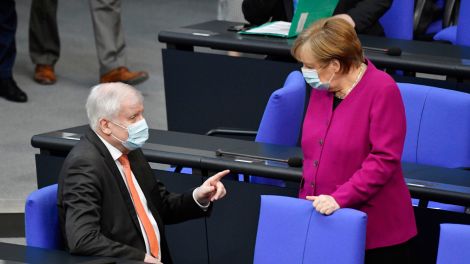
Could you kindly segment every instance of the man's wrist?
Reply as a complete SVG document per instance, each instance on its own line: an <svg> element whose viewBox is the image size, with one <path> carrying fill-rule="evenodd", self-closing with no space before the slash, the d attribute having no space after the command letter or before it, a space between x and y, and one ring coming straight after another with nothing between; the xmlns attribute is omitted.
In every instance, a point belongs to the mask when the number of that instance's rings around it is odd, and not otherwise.
<svg viewBox="0 0 470 264"><path fill-rule="evenodd" d="M194 188L193 195L192 193L193 197L193 198L196 203L201 209L206 210L208 209L210 205L210 201L199 201L197 198L196 192L197 192L199 188L198 186L195 190Z"/></svg>

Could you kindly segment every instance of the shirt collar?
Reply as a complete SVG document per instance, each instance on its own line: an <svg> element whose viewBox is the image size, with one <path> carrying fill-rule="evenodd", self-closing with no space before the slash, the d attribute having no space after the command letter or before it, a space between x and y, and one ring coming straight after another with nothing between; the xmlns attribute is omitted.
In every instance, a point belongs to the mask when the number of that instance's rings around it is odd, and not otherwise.
<svg viewBox="0 0 470 264"><path fill-rule="evenodd" d="M97 133L95 132L96 134L100 139L106 147L110 153L114 161L119 160L117 159L123 155L123 154L120 150L115 147L108 142Z"/></svg>

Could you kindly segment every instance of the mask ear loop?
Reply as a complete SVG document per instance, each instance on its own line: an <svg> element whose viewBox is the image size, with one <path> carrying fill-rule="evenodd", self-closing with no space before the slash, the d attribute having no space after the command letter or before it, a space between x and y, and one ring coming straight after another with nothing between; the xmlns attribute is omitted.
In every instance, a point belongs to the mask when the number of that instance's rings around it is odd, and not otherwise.
<svg viewBox="0 0 470 264"><path fill-rule="evenodd" d="M121 142L122 145L124 142L124 141L118 138L112 134L111 135L111 136L120 142Z"/></svg>
<svg viewBox="0 0 470 264"><path fill-rule="evenodd" d="M110 120L110 122L126 130L129 128L125 127L122 125Z"/></svg>
<svg viewBox="0 0 470 264"><path fill-rule="evenodd" d="M336 73L335 71L330 78L327 83L330 84ZM329 66L329 63L328 65L320 66L320 69L323 69ZM319 77L318 70L314 70L317 72L318 79Z"/></svg>
<svg viewBox="0 0 470 264"><path fill-rule="evenodd" d="M110 120L109 122L114 124L123 129L128 130L127 128L119 124L114 122L115 121ZM125 141L120 139L113 135L113 134L111 131L111 136L123 144Z"/></svg>
<svg viewBox="0 0 470 264"><path fill-rule="evenodd" d="M335 71L329 80L328 83L332 83L331 82L334 77L336 72Z"/></svg>

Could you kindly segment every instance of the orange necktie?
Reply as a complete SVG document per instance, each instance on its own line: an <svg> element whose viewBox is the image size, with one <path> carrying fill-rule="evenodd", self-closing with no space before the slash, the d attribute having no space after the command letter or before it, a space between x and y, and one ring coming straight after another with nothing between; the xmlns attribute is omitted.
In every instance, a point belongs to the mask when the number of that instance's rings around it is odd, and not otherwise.
<svg viewBox="0 0 470 264"><path fill-rule="evenodd" d="M141 221L148 239L149 244L151 253L153 256L158 258L159 248L158 240L156 236L155 231L148 217L142 204L139 196L133 181L131 171L130 164L127 155L124 154L117 160L122 164L124 171L125 176L131 196L138 216Z"/></svg>

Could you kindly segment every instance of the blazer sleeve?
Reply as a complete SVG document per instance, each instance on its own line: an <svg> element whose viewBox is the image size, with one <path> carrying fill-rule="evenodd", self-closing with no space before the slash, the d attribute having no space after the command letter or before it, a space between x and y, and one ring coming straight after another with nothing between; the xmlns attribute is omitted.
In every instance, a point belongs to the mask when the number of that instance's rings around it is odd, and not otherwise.
<svg viewBox="0 0 470 264"><path fill-rule="evenodd" d="M270 21L271 17L276 13L282 10L283 0L243 0L242 5L242 11L246 20L250 23L256 25L260 25Z"/></svg>
<svg viewBox="0 0 470 264"><path fill-rule="evenodd" d="M362 163L360 169L355 172L349 180L338 188L332 195L341 207L355 207L365 202L382 188L401 167L401 160L406 130L406 123L403 102L398 88L394 82L388 85L376 93L370 111L370 127L369 138L371 146L370 152Z"/></svg>
<svg viewBox="0 0 470 264"><path fill-rule="evenodd" d="M162 219L165 224L174 224L193 219L209 216L211 212L212 208L212 202L207 210L202 209L195 201L192 195L193 189L183 194L168 192L164 185L158 180L156 188L153 190L159 193L158 194L161 198L161 206L158 211Z"/></svg>
<svg viewBox="0 0 470 264"><path fill-rule="evenodd" d="M100 227L101 211L101 186L98 175L107 169L96 164L92 164L87 160L78 158L67 168L63 176L62 201L62 205L65 212L65 226L66 242L70 252L74 254L113 257L138 260L143 261L146 253L138 249L112 240L101 233Z"/></svg>
<svg viewBox="0 0 470 264"><path fill-rule="evenodd" d="M357 33L363 33L374 24L378 23L378 21L385 13L391 6L393 1L391 0L363 0L358 2L358 4L353 8L347 11L347 14L352 18L355 23L355 28Z"/></svg>

